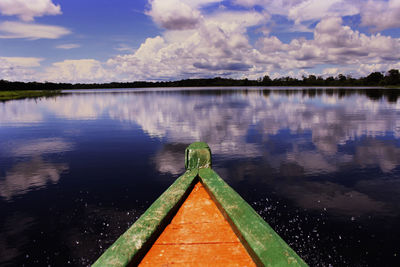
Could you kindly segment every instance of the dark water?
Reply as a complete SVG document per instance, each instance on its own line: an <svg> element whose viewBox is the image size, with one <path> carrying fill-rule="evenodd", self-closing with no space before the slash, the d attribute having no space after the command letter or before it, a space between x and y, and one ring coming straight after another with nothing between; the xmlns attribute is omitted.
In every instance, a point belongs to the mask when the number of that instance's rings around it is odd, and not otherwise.
<svg viewBox="0 0 400 267"><path fill-rule="evenodd" d="M160 91L147 89L141 90L102 92L75 92L52 98L18 100L0 103L0 266L66 266L83 266L91 263L136 220L151 203L184 171L184 149L191 141L208 141L214 156L214 168L311 266L400 266L400 100L396 91L340 89L298 90L186 89Z"/></svg>

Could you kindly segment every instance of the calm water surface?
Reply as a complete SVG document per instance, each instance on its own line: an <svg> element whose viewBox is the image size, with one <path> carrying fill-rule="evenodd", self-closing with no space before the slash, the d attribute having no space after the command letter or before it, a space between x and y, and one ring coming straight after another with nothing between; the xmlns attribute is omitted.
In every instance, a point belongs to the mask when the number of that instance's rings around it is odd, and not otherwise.
<svg viewBox="0 0 400 267"><path fill-rule="evenodd" d="M146 209L184 170L184 149L189 143L200 140L208 142L214 155L214 168L311 266L400 266L400 99L395 91L339 89L301 89L273 90L233 88L208 89L148 89L70 92L54 98L28 99L0 103L0 266L67 266L85 266L90 264L132 224Z"/></svg>

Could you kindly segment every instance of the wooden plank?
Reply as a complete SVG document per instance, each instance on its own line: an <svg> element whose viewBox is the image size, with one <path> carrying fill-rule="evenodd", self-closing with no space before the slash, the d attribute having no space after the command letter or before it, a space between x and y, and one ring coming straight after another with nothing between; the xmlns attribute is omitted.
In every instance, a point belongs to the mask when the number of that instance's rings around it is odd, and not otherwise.
<svg viewBox="0 0 400 267"><path fill-rule="evenodd" d="M206 189L218 205L224 216L229 222L236 233L256 263L261 266L308 266L286 243L254 210L248 203L244 200L210 168L199 169L199 176Z"/></svg>
<svg viewBox="0 0 400 267"><path fill-rule="evenodd" d="M236 243L237 248L229 244L214 244L216 243L205 246L195 245L170 245L168 249L163 246L155 245L149 253L148 255L152 258L152 262L143 261L140 266L224 266L222 267L229 266L255 266L253 262L249 261L243 262L242 252L246 253L246 251L241 244ZM168 257L167 261L163 260Z"/></svg>
<svg viewBox="0 0 400 267"><path fill-rule="evenodd" d="M190 194L168 226L166 228L143 259L139 266L167 266L171 265L178 266L255 266L250 256L221 213L211 198L202 185L198 183Z"/></svg>
<svg viewBox="0 0 400 267"><path fill-rule="evenodd" d="M198 171L196 170L189 170L181 176L157 199L135 223L109 247L93 265L94 267L113 266L117 267L129 265L139 261L148 248L154 243L160 233L165 227L171 219L171 217L179 207L190 191L196 178Z"/></svg>
<svg viewBox="0 0 400 267"><path fill-rule="evenodd" d="M166 263L187 266L191 259L192 265L209 265L250 266L255 263L260 266L308 266L249 205L211 169L211 151L206 143L198 142L189 146L185 152L185 165L187 169L186 173L177 179L173 185L157 199L145 213L95 262L92 266L118 266L137 265L147 251L152 246L151 250L145 255L153 255L155 263L167 257L171 260ZM187 204L180 207L183 202L199 178L208 194L198 193L203 197L202 208L197 207L191 197L187 199ZM180 210L168 226L168 235L160 234L178 208ZM228 256L232 261L228 264L222 260ZM208 208L210 202L216 204L217 208ZM221 221L231 226L227 228L221 226ZM253 261L248 261L249 257L242 257L248 253ZM179 258L183 253L187 257ZM166 250L167 245L172 249ZM219 213L214 210L219 210L223 216ZM166 256L160 258L160 254ZM154 243L157 239L158 243Z"/></svg>

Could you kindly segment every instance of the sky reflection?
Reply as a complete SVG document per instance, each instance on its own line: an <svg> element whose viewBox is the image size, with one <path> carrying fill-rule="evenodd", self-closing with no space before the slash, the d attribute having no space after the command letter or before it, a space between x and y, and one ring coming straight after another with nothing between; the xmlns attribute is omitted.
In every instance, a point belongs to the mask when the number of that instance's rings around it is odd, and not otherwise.
<svg viewBox="0 0 400 267"><path fill-rule="evenodd" d="M96 120L106 118L136 124L151 137L164 140L168 143L188 143L199 140L209 142L214 154L231 158L249 158L262 157L266 151L263 145L273 136L281 136L280 143L284 142L287 148L273 153L286 162L293 162L301 166L307 173L330 172L336 171L341 163L364 166L377 165L385 172L391 171L400 164L399 149L395 144L389 144L384 140L376 141L377 137L391 136L396 141L400 136L400 101L389 102L382 99L378 101L370 99L365 95L353 95L344 98L337 95L322 94L318 98L300 93L284 94L265 94L261 91L238 91L224 95L201 95L193 97L182 92L132 92L105 94L73 94L55 99L43 100L38 103L31 100L4 102L0 111L0 126L12 126L17 120L26 126L33 122L45 122L52 118L74 120ZM11 148L13 154L27 153L37 150L39 145L44 146L52 144L42 140L35 144L24 145L21 152ZM173 169L171 160L167 159L164 164L162 160L158 164L161 172L180 173L182 168ZM362 142L357 143L355 151L346 151L346 145L361 138L368 138ZM58 150L69 150L68 145L55 140L51 140ZM166 157L171 158L169 152L161 151ZM282 131L287 131L287 136L283 136ZM305 144L309 148L299 147ZM257 137L256 141L249 140Z"/></svg>
<svg viewBox="0 0 400 267"><path fill-rule="evenodd" d="M68 211L66 218L53 222L55 229L69 226L70 220L76 224L62 231L62 237L54 237L54 243L62 240L71 252L64 258L75 257L77 265L87 265L130 224L176 177L184 172L183 151L189 143L200 140L209 143L213 153L214 166L218 173L262 214L266 213L273 198L284 199L286 207L273 204L279 215L290 206L301 216L330 216L341 222L364 222L370 217L382 219L390 226L400 217L400 196L400 99L391 95L390 99L372 91L334 90L237 90L220 88L204 90L138 90L104 93L69 93L52 99L8 101L0 104L0 206L50 195L56 200L44 209L53 217ZM9 208L7 219L0 220L0 246L10 251L14 248L6 241L9 235L4 226L14 218L14 209ZM25 229L30 227L32 221L39 224L40 212L31 214L22 209L22 217L26 218ZM288 229L287 218L267 218ZM107 238L97 239L98 234L111 233ZM90 244L96 249L86 250L82 244ZM308 228L305 218L301 227ZM328 230L325 235L334 240ZM303 246L315 247L314 242ZM116 213L120 219L112 219ZM117 227L110 226L115 221Z"/></svg>
<svg viewBox="0 0 400 267"><path fill-rule="evenodd" d="M32 139L30 140L25 140L17 139L0 142L2 149L2 154L8 158L14 159L16 163L12 167L5 171L4 178L0 173L0 196L7 200L11 200L13 196L20 195L33 190L37 190L44 187L49 183L55 184L59 181L61 173L68 170L68 163L54 163L50 160L43 158L47 155L71 151L73 148L73 144L60 138L42 138Z"/></svg>
<svg viewBox="0 0 400 267"><path fill-rule="evenodd" d="M28 161L15 164L9 171L6 171L5 177L0 180L0 196L4 197L6 200L10 200L13 196L23 194L29 191L39 189L46 186L47 183L51 183L55 184L59 181L61 173L68 170L68 165L66 164L53 163L44 161L41 157L34 157Z"/></svg>

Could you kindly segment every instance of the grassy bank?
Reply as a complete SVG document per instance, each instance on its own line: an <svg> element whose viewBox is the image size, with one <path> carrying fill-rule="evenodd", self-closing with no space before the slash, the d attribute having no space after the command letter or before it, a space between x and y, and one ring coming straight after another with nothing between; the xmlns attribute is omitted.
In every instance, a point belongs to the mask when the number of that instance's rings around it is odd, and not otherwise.
<svg viewBox="0 0 400 267"><path fill-rule="evenodd" d="M59 90L20 90L22 91L16 90L18 91L0 91L0 101L29 98L46 97L58 95L62 92Z"/></svg>

